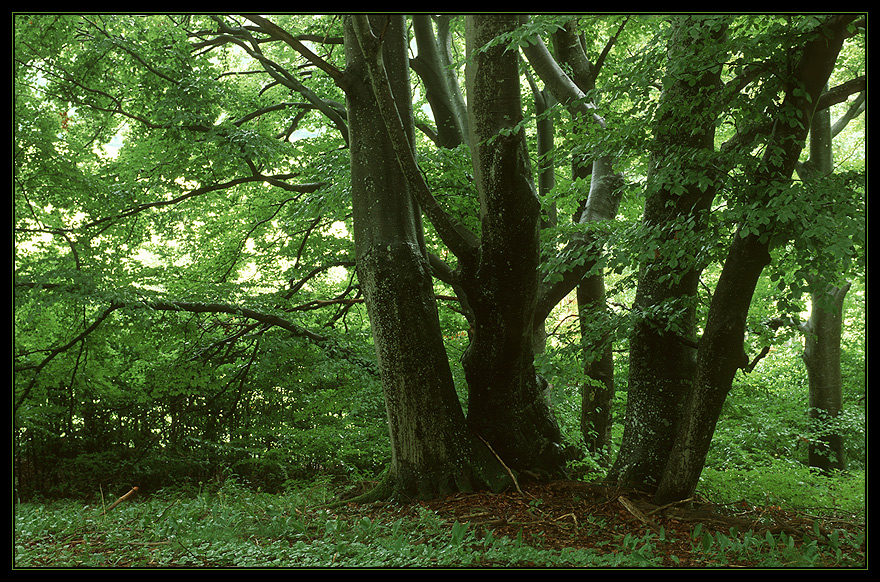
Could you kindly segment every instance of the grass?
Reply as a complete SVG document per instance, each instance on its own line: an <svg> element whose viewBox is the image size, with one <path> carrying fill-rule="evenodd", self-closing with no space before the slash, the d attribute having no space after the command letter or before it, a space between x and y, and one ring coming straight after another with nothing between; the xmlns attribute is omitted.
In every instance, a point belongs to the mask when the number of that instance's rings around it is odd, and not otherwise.
<svg viewBox="0 0 880 582"><path fill-rule="evenodd" d="M465 520L451 520L422 505L404 511L394 504L367 512L326 510L333 489L323 483L282 494L254 492L229 479L221 486L189 493L164 492L124 503L103 515L101 503L85 506L80 502L20 503L15 506L14 568L203 567L315 568L488 567L525 566L546 567L655 567L663 565L718 567L746 563L760 567L865 567L864 536L843 530L816 530L813 535L796 539L784 534L710 531L699 524L687 535L661 530L624 533L606 520L583 515L579 524L600 541L591 547L543 548L540 537L532 534L498 535L490 528L478 527Z"/></svg>

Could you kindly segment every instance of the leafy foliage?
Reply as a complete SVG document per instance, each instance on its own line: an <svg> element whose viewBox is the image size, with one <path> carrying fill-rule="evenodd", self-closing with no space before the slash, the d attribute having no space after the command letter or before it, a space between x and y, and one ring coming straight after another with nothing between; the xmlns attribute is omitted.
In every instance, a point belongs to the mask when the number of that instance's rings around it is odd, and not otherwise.
<svg viewBox="0 0 880 582"><path fill-rule="evenodd" d="M252 486L278 492L320 474L352 477L380 472L388 457L384 404L375 371L370 332L353 265L343 91L334 72L345 68L339 17L279 15L273 20L320 56L321 67L283 42L257 42L244 16L15 14L13 134L15 258L14 307L14 438L17 493L21 498L82 497L136 483L146 492L223 480L230 471ZM774 259L752 303L747 347L752 355L771 345L776 349L749 374L739 374L716 433L703 486L718 495L758 497L768 489L807 505L786 482L807 482L804 445L818 433L806 416L806 378L799 358L802 338L790 328L771 333L766 321L806 311L807 276L857 280L848 305L843 347L846 412L838 421L845 436L848 465L856 475L865 468L865 184L864 122L858 118L834 143L840 168L822 180L776 184L769 197L758 198L750 182L767 147L758 131L778 106L790 69L791 51L813 33L818 16L733 17L722 76L730 91L719 119L714 175L699 173L675 183L680 168L661 168L656 184L647 182L663 77L683 72L665 70L665 17L578 16L587 53L598 54L621 31L587 95L612 132L589 131L557 105L542 115L557 125L556 185L542 201L546 215L575 216L591 185L572 176L571 158L609 152L627 177L618 219L584 226L565 219L542 232L544 283L552 284L602 250L593 272L605 272L612 318L581 333L571 304L560 304L549 321L547 350L537 358L539 371L555 387L550 396L567 441L578 445L582 347L610 330L616 352L616 426L626 410L627 336L635 315L673 324L681 305L662 305L656 313L630 313L636 274L645 261L705 268L698 312L701 326L731 234L773 227ZM681 239L648 229L639 219L651 187L669 183L676 192L689 185L720 188L704 236ZM444 208L476 232L480 224L468 149L441 150L419 135L417 154L427 182ZM375 564L410 564L429 558L394 526L335 524L326 521L320 558L296 541L300 563L324 564L336 549L385 531ZM437 280L443 331L464 404L467 396L458 363L467 345L467 324L448 284ZM535 18L505 42L520 45L539 35L549 41L570 17ZM291 542L304 526L296 514L273 508L279 519L248 522L255 528L281 528L269 536ZM833 80L839 83L865 73L863 46L856 36ZM439 563L461 564L477 540L460 524ZM568 241L589 232L596 247L560 255ZM429 248L442 259L453 260L427 223ZM595 476L602 469L599 459L581 458L576 469ZM521 129L533 144L535 116L530 106ZM336 558L364 565L354 545ZM432 118L419 93L416 115L427 124ZM237 566L260 560L237 546ZM742 475L764 483L754 488L736 485ZM184 539L173 560L192 556ZM834 493L834 483L826 482L818 499ZM630 556L644 546L632 540Z"/></svg>

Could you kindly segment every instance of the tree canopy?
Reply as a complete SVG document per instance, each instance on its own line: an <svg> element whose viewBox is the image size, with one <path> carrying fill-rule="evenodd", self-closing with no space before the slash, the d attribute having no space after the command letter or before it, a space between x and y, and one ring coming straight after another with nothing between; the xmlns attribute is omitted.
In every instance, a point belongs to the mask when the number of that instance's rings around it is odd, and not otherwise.
<svg viewBox="0 0 880 582"><path fill-rule="evenodd" d="M719 415L736 376L747 373L808 306L823 310L826 285L841 289L865 276L865 17L857 14L452 16L404 15L36 14L13 15L14 424L18 472L35 490L98 465L115 467L104 479L204 478L220 465L245 473L256 466L281 481L322 463L385 473L389 492L418 495L478 487L515 487L519 478L559 476L574 455L608 455L615 375L628 398L623 437L608 478L658 491L658 498L685 499L696 486ZM556 413L571 397L567 383L583 398L579 431L560 426ZM830 119L820 135L816 120L824 112ZM50 469L36 459L65 460Z"/></svg>

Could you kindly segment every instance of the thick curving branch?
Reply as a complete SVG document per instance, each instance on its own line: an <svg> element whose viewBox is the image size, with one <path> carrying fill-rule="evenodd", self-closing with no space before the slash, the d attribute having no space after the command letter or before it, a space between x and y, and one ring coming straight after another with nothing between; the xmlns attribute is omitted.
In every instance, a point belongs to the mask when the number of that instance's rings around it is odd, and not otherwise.
<svg viewBox="0 0 880 582"><path fill-rule="evenodd" d="M264 55L259 46L259 41L253 37L248 29L232 27L216 16L212 19L217 23L220 30L220 36L217 40L222 39L235 44L241 48L250 56L259 62L267 73L279 83L293 90L301 95L332 122L347 144L349 139L347 123L333 103L323 99L302 83L286 69Z"/></svg>
<svg viewBox="0 0 880 582"><path fill-rule="evenodd" d="M352 16L355 32L368 69L368 73L379 105L388 135L394 149L396 157L413 195L445 244L461 260L475 260L478 252L479 244L478 237L457 220L446 213L433 196L422 174L415 157L413 145L407 135L393 96L382 59L382 37L374 35L367 15Z"/></svg>
<svg viewBox="0 0 880 582"><path fill-rule="evenodd" d="M268 19L259 15L253 14L244 14L243 16L260 27L261 30L273 37L278 38L290 46L311 63L321 70L328 74L338 86L342 87L343 72L314 53L295 37L279 26Z"/></svg>

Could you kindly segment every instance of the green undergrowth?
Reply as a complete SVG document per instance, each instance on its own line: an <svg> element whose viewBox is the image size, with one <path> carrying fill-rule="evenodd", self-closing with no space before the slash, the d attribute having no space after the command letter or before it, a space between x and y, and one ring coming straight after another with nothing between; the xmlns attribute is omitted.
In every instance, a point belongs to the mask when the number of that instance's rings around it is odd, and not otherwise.
<svg viewBox="0 0 880 582"><path fill-rule="evenodd" d="M231 479L217 488L185 493L163 492L122 504L105 513L101 502L87 506L80 502L19 503L15 506L14 568L199 567L309 568L492 567L646 567L669 566L668 544L675 542L686 562L674 556L672 566L723 566L745 562L760 567L861 567L865 561L863 536L839 531L819 531L798 543L784 534L754 534L750 532L711 532L698 524L687 540L669 540L663 531L614 538L603 533L597 524L596 536L604 541L592 548L542 549L538 540L503 536L456 521L451 524L427 508L401 518L390 510L382 518L350 515L343 517L326 508L332 490L323 483L276 495L249 490Z"/></svg>
<svg viewBox="0 0 880 582"><path fill-rule="evenodd" d="M735 470L724 470L706 466L702 473L699 490L701 494L717 504L733 504L739 502L754 506L777 506L801 511L855 515L864 520L867 503L867 489L865 471L856 471L824 475L803 465L785 460L775 460L764 466Z"/></svg>

